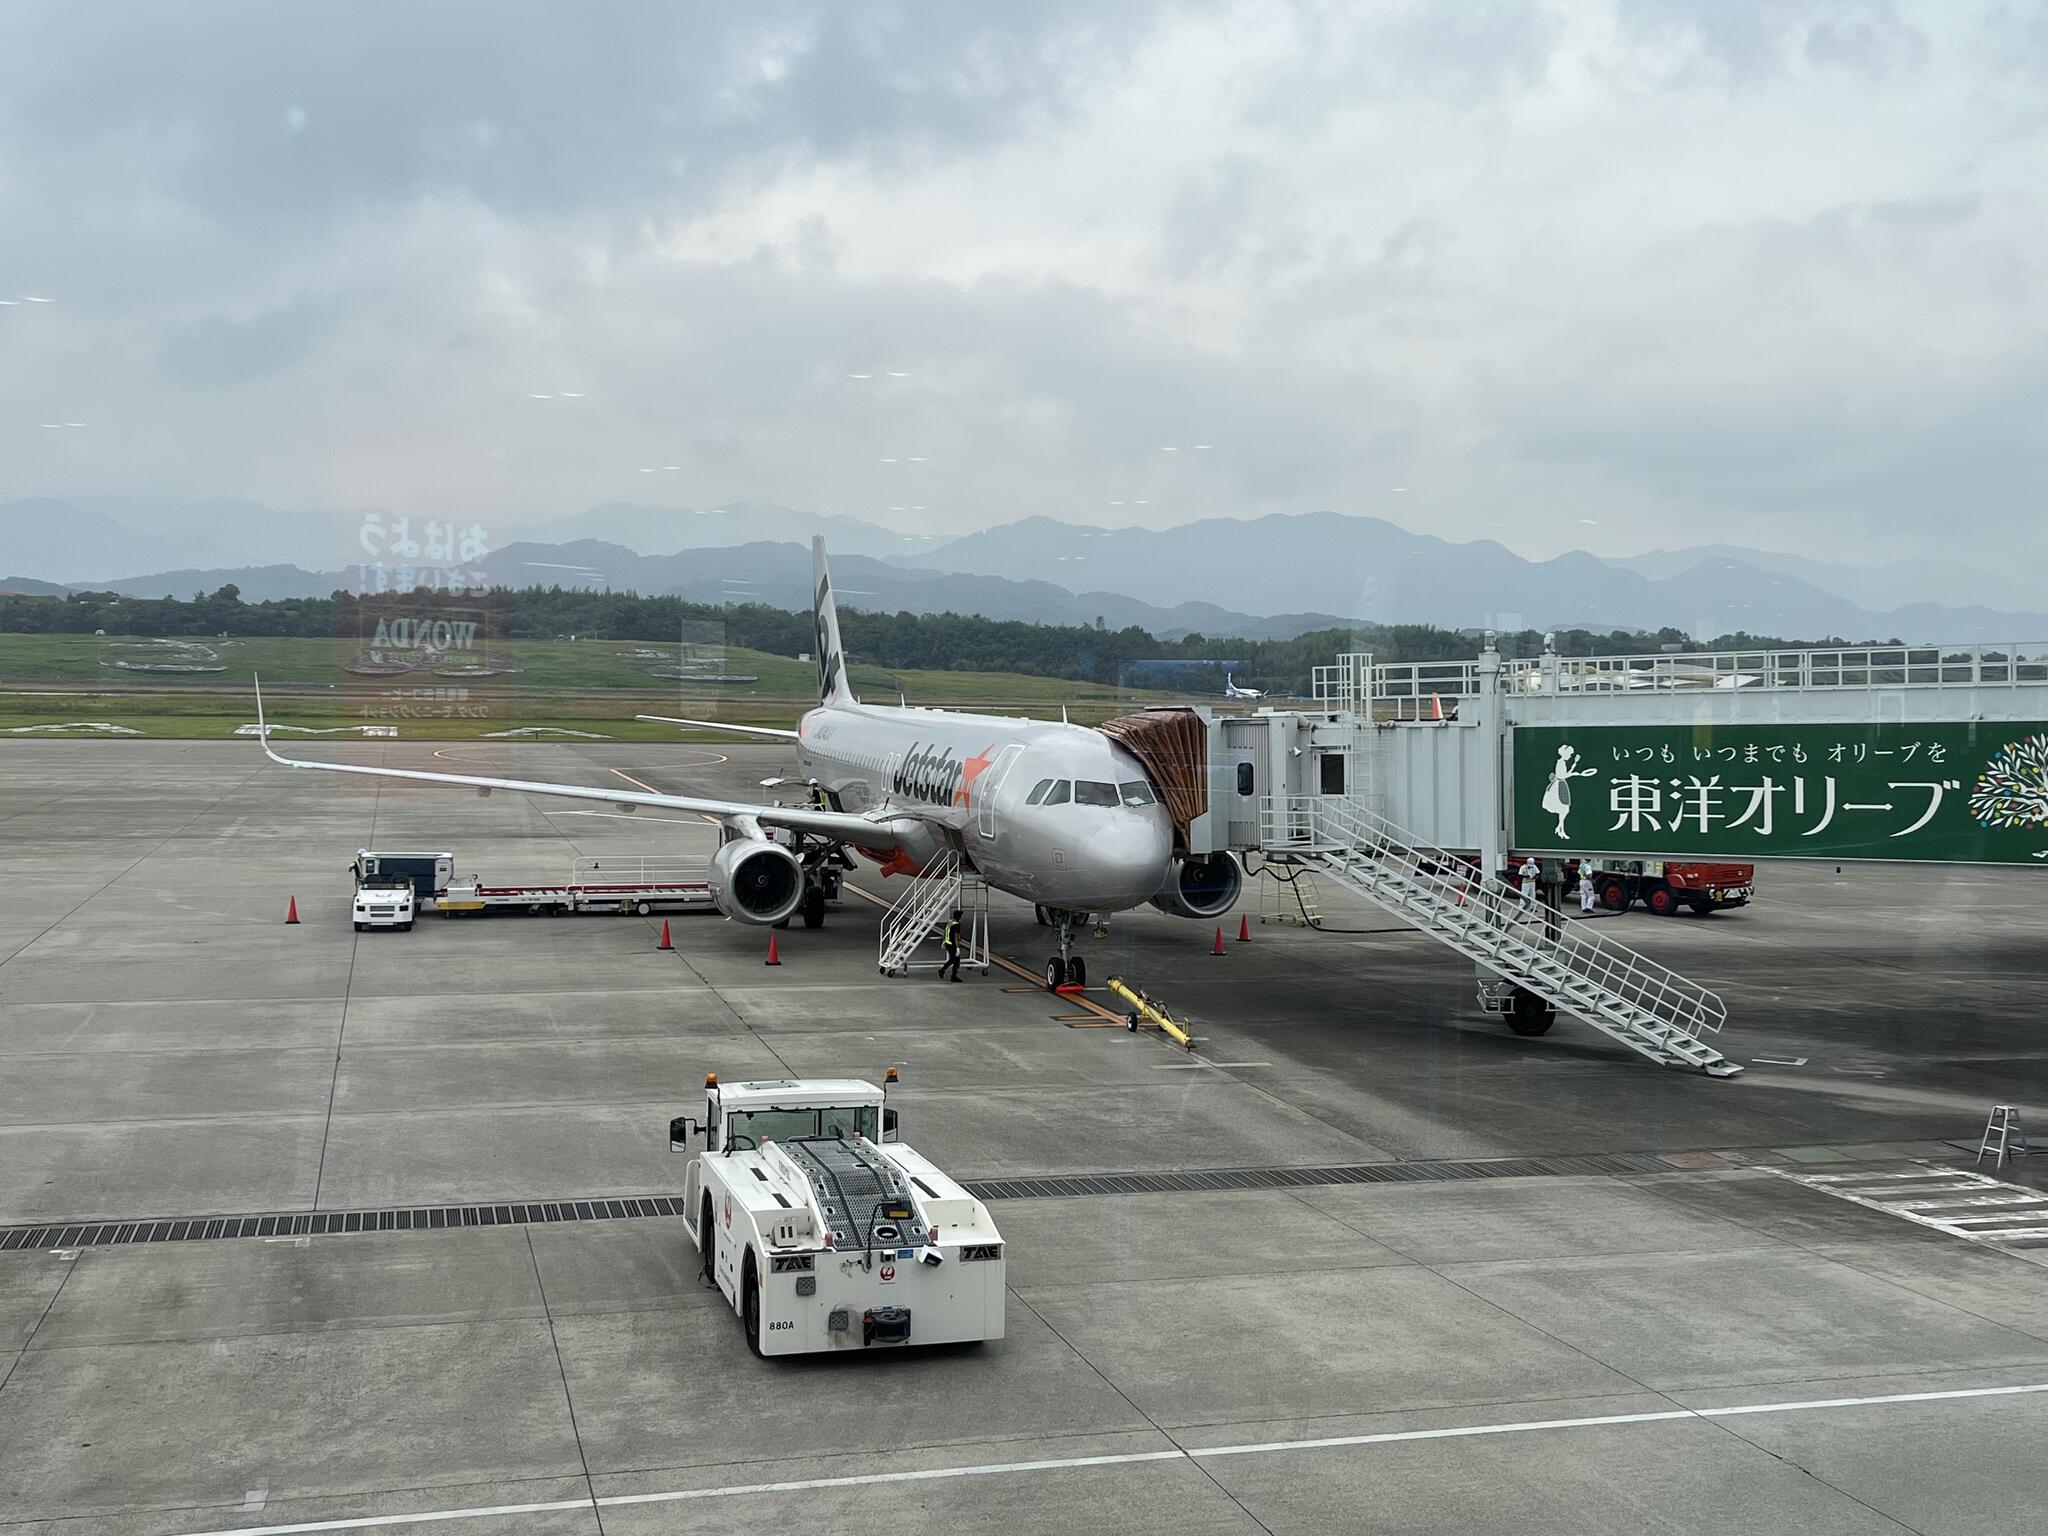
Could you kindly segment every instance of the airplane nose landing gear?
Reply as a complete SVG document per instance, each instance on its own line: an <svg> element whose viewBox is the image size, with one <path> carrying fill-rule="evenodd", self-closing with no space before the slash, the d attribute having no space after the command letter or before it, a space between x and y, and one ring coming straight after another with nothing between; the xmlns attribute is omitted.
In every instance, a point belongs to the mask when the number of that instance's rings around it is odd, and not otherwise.
<svg viewBox="0 0 2048 1536"><path fill-rule="evenodd" d="M1045 911L1055 932L1060 952L1048 960L1045 972L1048 990L1055 990L1065 985L1086 986L1086 958L1072 953L1076 930L1086 919L1087 914L1058 909L1040 909Z"/></svg>

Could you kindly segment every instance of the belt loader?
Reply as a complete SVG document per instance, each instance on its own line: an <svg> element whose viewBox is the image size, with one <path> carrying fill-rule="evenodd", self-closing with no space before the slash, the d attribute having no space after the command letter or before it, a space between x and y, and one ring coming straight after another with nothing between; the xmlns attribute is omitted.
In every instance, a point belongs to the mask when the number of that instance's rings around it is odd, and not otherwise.
<svg viewBox="0 0 2048 1536"><path fill-rule="evenodd" d="M685 1223L699 1250L701 1273L734 1306L748 1347L758 1355L853 1351L898 1345L977 1342L1004 1336L1005 1247L985 1205L896 1137L898 1115L885 1101L897 1074L891 1068L883 1088L861 1080L780 1080L724 1084L708 1076L704 1122L682 1116L670 1121L670 1150L687 1153L701 1136L703 1144L689 1162L685 1183Z"/></svg>

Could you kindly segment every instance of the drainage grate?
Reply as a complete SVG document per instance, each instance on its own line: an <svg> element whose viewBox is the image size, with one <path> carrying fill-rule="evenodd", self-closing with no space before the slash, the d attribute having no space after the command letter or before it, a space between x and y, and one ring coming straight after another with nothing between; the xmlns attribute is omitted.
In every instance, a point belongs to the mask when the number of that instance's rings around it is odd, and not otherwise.
<svg viewBox="0 0 2048 1536"><path fill-rule="evenodd" d="M661 1196L297 1213L67 1223L0 1228L0 1251L79 1248L243 1238L266 1238L529 1225L682 1216L680 1197ZM1184 1192L1279 1189L1297 1187L1523 1177L1611 1175L1686 1171L1665 1155L1637 1153L1452 1161L1421 1161L1323 1167L1210 1170L1167 1173L1114 1173L962 1182L970 1193L986 1201Z"/></svg>
<svg viewBox="0 0 2048 1536"><path fill-rule="evenodd" d="M478 1205L158 1219L124 1222L86 1222L0 1229L0 1251L53 1248L59 1249L241 1238L265 1238L559 1223L678 1216L682 1211L679 1197L652 1197L575 1200Z"/></svg>
<svg viewBox="0 0 2048 1536"><path fill-rule="evenodd" d="M963 1182L969 1192L984 1200L998 1200L1205 1191L1257 1190L1350 1184L1425 1182L1518 1177L1609 1175L1681 1171L1662 1155L1645 1153L1584 1155L1456 1161L1423 1161L1320 1167L1188 1171L1176 1173L1124 1173Z"/></svg>

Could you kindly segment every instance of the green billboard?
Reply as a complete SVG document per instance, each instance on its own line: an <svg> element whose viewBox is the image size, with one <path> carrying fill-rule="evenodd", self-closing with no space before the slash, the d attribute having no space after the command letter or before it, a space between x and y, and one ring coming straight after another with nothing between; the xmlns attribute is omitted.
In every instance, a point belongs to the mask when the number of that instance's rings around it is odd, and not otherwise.
<svg viewBox="0 0 2048 1536"><path fill-rule="evenodd" d="M1771 857L2048 864L2048 723L1979 722L1926 724L1888 722L1821 726L1678 725L1638 727L1516 727L1513 732L1512 847L1526 851L1750 859Z"/></svg>

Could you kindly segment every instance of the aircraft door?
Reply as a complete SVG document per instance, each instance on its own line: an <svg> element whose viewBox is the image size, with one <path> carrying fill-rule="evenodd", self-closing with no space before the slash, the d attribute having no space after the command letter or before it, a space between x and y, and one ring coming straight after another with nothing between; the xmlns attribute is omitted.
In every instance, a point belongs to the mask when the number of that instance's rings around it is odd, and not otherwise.
<svg viewBox="0 0 2048 1536"><path fill-rule="evenodd" d="M993 843L997 835L996 798L1015 763L1025 750L1023 744L1013 743L1004 747L993 764L985 772L975 791L978 814L977 832L985 842Z"/></svg>
<svg viewBox="0 0 2048 1536"><path fill-rule="evenodd" d="M1212 807L1224 810L1225 846L1238 849L1256 848L1261 842L1261 798L1285 787L1263 782L1260 760L1271 725L1271 716L1224 720L1222 750L1214 755L1223 771L1212 795Z"/></svg>

